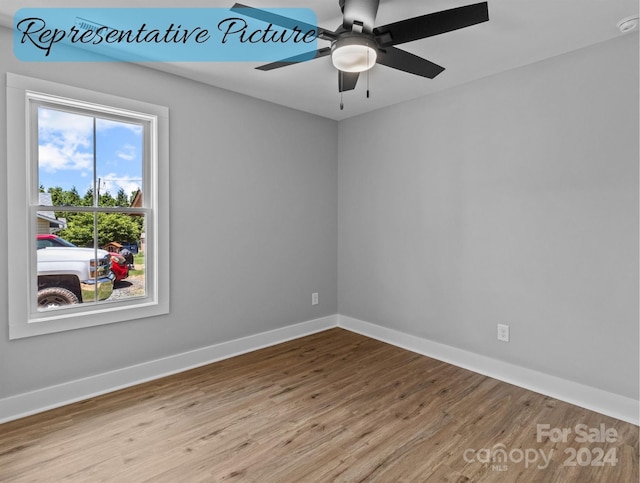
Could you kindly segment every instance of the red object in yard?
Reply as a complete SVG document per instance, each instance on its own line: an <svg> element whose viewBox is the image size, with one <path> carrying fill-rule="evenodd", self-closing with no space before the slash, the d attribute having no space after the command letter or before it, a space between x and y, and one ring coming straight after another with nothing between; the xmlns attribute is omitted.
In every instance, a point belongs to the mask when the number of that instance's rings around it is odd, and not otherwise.
<svg viewBox="0 0 640 483"><path fill-rule="evenodd" d="M111 269L115 276L115 281L119 281L124 279L128 277L129 271L129 266L125 258L121 255L115 253L111 253Z"/></svg>

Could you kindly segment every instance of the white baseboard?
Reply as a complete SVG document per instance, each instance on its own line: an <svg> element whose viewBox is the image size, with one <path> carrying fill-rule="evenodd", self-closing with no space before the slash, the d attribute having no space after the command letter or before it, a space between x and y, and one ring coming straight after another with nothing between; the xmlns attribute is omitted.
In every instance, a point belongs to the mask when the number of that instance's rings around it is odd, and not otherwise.
<svg viewBox="0 0 640 483"><path fill-rule="evenodd" d="M337 315L333 315L257 334L163 358L105 373L5 398L0 400L0 423L16 419L142 383L239 355L329 329L337 326Z"/></svg>
<svg viewBox="0 0 640 483"><path fill-rule="evenodd" d="M512 364L485 356L470 352L349 317L338 315L339 327L430 357L539 393L606 415L637 425L639 425L640 401Z"/></svg>
<svg viewBox="0 0 640 483"><path fill-rule="evenodd" d="M0 423L20 418L180 372L336 327L342 328L375 339L542 394L637 425L639 424L639 401L595 388L473 353L346 316L333 315L253 335L93 376L5 398L0 400Z"/></svg>

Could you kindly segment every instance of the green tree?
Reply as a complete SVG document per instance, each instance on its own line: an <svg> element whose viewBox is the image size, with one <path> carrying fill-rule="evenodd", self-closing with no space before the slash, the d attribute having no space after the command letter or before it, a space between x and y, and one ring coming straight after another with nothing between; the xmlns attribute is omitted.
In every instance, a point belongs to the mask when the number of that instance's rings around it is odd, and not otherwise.
<svg viewBox="0 0 640 483"><path fill-rule="evenodd" d="M89 188L84 196L82 200L82 206L93 206L93 202L94 198L93 193L93 188Z"/></svg>
<svg viewBox="0 0 640 483"><path fill-rule="evenodd" d="M97 213L97 229L98 247L113 241L124 243L134 243L139 241L144 225L144 217L118 213ZM92 247L94 243L94 214L82 212L57 212L56 217L67 219L67 228L59 232L60 236L81 247ZM71 190L65 191L60 187L52 187L47 189L55 206L91 206L93 202L93 190L89 188L82 199L74 186ZM124 190L120 189L115 199L108 191L100 195L100 206L129 206L128 198Z"/></svg>
<svg viewBox="0 0 640 483"><path fill-rule="evenodd" d="M100 247L110 242L115 241L125 243L134 243L139 240L142 230L140 217L134 217L126 214L116 213L98 213L98 221L97 225L98 235L98 246ZM86 247L92 247L94 242L94 215L91 213L75 213L73 217L68 218L67 228L58 233L61 237L79 246Z"/></svg>
<svg viewBox="0 0 640 483"><path fill-rule="evenodd" d="M137 242L140 238L141 232L141 227L135 217L126 214L116 213L100 213L98 216L98 231L99 245L102 246L112 241L127 243Z"/></svg>
<svg viewBox="0 0 640 483"><path fill-rule="evenodd" d="M73 186L71 190L67 191L65 194L66 200L66 204L70 205L71 206L80 206L81 204L81 199L75 186Z"/></svg>
<svg viewBox="0 0 640 483"><path fill-rule="evenodd" d="M94 215L91 213L65 213L67 220L67 228L59 232L59 235L63 238L81 247L93 247L94 231Z"/></svg>
<svg viewBox="0 0 640 483"><path fill-rule="evenodd" d="M47 190L47 192L51 195L52 203L55 206L59 206L64 205L65 192L63 191L61 187L52 187Z"/></svg>
<svg viewBox="0 0 640 483"><path fill-rule="evenodd" d="M48 188L47 192L51 194L53 206L84 206L83 201L80 197L74 185L71 190L65 191L60 187L54 187Z"/></svg>
<svg viewBox="0 0 640 483"><path fill-rule="evenodd" d="M130 205L129 200L123 188L120 188L117 194L116 199L116 205L114 206L123 207L129 207Z"/></svg>
<svg viewBox="0 0 640 483"><path fill-rule="evenodd" d="M110 207L117 206L116 201L110 193L111 192L107 191L104 193L99 195L99 206L108 206Z"/></svg>

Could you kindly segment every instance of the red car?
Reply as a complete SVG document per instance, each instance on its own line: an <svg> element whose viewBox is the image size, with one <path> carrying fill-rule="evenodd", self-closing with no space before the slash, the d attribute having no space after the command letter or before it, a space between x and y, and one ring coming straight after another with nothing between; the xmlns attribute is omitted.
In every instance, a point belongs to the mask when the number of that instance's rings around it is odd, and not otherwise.
<svg viewBox="0 0 640 483"><path fill-rule="evenodd" d="M74 244L56 235L50 234L37 234L37 249L49 247L77 247ZM128 277L129 271L129 266L126 260L122 255L115 253L110 253L111 257L111 270L115 276L115 281L123 280Z"/></svg>

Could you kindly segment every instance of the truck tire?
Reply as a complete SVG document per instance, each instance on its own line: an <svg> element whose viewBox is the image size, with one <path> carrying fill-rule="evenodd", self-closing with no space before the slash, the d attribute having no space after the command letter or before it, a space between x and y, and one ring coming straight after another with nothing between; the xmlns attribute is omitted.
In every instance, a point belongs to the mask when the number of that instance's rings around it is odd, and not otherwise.
<svg viewBox="0 0 640 483"><path fill-rule="evenodd" d="M43 309L54 308L66 305L79 303L78 297L71 291L62 287L48 287L38 291L38 308Z"/></svg>

